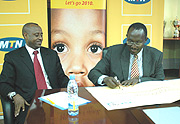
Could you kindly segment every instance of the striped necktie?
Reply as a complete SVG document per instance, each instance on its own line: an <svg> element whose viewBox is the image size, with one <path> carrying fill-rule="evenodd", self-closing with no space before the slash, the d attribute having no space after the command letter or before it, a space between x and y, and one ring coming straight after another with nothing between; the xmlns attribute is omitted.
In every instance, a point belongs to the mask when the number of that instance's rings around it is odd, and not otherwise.
<svg viewBox="0 0 180 124"><path fill-rule="evenodd" d="M134 59L131 69L131 79L139 78L139 72L137 60L138 60L138 56L136 55L134 55Z"/></svg>

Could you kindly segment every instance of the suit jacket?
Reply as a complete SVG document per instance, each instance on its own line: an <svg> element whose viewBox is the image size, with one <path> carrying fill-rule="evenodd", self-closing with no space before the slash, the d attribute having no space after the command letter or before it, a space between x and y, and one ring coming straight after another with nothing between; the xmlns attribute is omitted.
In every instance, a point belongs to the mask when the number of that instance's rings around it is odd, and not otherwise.
<svg viewBox="0 0 180 124"><path fill-rule="evenodd" d="M107 75L111 77L113 77L117 76L120 81L128 80L129 69L130 57L130 53L127 44L118 44L120 45L115 45L110 47L105 57L101 59L95 67L89 72L88 77L94 84L97 84L98 78L102 75ZM143 72L143 76L141 79L142 83L143 81L158 80L164 80L164 73L162 65L163 53L156 49L148 46L144 46L143 50L142 59Z"/></svg>
<svg viewBox="0 0 180 124"><path fill-rule="evenodd" d="M5 97L6 97L9 92L15 91L28 101L30 101L34 96L35 90L36 92L37 87L34 70L33 63L28 52L25 47L22 47L18 49L10 52L5 55L2 73L1 72L0 79L0 94ZM65 75L61 65L60 60L56 52L52 50L47 48L41 47L40 49L43 62L45 70L48 76L49 82L50 80L50 86L53 88L59 88L66 87L69 80L67 76Z"/></svg>

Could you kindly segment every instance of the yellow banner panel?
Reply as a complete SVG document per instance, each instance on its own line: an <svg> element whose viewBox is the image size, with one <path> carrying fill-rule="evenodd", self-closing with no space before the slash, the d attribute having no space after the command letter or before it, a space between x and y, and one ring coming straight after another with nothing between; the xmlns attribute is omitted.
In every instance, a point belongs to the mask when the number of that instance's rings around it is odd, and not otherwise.
<svg viewBox="0 0 180 124"><path fill-rule="evenodd" d="M59 8L74 9L106 9L106 2L103 1L105 0L51 0L51 8Z"/></svg>
<svg viewBox="0 0 180 124"><path fill-rule="evenodd" d="M133 4L127 3L127 2L123 0L122 9L122 14L125 15L135 15L133 16L140 15L151 15L152 13L152 3L150 0L148 3L144 4L139 4L141 5L137 4Z"/></svg>
<svg viewBox="0 0 180 124"><path fill-rule="evenodd" d="M21 0L11 1L7 1L1 0L0 3L0 14L15 14L19 13L17 14L23 13L21 14L25 13L23 14L27 13L30 13L30 7L29 9L30 5L30 1L29 3L30 0Z"/></svg>

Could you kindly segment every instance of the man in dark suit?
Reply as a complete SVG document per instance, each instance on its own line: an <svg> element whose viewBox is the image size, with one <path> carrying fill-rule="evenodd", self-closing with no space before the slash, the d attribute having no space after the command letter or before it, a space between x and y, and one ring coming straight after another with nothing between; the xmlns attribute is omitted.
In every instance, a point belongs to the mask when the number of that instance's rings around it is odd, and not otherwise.
<svg viewBox="0 0 180 124"><path fill-rule="evenodd" d="M26 42L25 46L18 49L10 52L5 55L2 73L1 72L0 79L0 95L3 97L9 97L9 99L11 99L14 104L15 109L14 113L15 117L15 123L22 124L23 124L27 113L28 107L30 104L36 90L37 89L46 89L59 88L66 87L69 80L67 76L65 75L63 70L58 56L56 52L48 48L41 47L41 45L43 38L43 33L41 28L38 24L34 23L28 23L23 26L22 33L24 38ZM34 64L33 66L35 56L32 52L37 51L37 58L40 64L43 77L43 79L39 79L40 81L44 80L44 82L45 88L39 88L37 84L37 80L34 69L35 71ZM40 84L42 83L41 81Z"/></svg>
<svg viewBox="0 0 180 124"><path fill-rule="evenodd" d="M134 23L128 28L127 35L127 43L123 44L115 45L110 47L105 57L101 59L97 65L91 70L88 76L89 79L96 85L106 85L112 88L114 88L117 86L122 85L127 86L134 85L141 82L148 81L160 80L164 80L164 73L162 65L163 53L156 49L148 46L145 46L144 43L146 43L147 39L147 30L145 25L141 23Z"/></svg>

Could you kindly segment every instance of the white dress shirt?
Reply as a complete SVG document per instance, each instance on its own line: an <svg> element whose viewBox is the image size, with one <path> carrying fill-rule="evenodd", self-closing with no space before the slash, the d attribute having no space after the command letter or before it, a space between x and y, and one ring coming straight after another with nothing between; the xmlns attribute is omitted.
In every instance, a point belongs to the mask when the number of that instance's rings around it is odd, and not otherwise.
<svg viewBox="0 0 180 124"><path fill-rule="evenodd" d="M45 78L46 84L48 89L52 89L52 86L51 88L50 84L47 73L46 73L43 63L41 55L40 48L39 48L35 50L30 47L26 44L25 43L25 48L26 48L30 56L33 63L35 62L33 62L34 60L34 56L33 52L36 51L40 52L37 54L37 57L41 66L43 73L43 74Z"/></svg>

